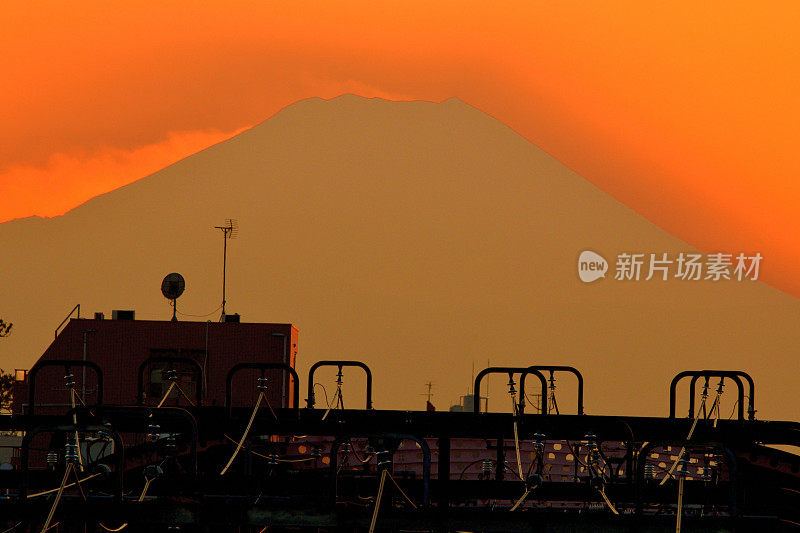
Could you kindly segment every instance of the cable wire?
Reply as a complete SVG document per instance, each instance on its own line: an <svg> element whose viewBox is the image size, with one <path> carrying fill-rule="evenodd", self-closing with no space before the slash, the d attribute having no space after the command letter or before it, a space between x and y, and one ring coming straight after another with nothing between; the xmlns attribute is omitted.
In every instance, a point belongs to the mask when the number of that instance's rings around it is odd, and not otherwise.
<svg viewBox="0 0 800 533"><path fill-rule="evenodd" d="M154 478L147 478L141 494L140 495L137 501L141 502L143 501L148 490L150 485Z"/></svg>
<svg viewBox="0 0 800 533"><path fill-rule="evenodd" d="M606 494L603 487L598 487L597 491L598 490L604 500L606 504L609 508L615 515L619 515L619 513Z"/></svg>
<svg viewBox="0 0 800 533"><path fill-rule="evenodd" d="M514 511L526 500L532 489L526 489L526 490L523 494L516 502L512 507L510 510L510 513Z"/></svg>
<svg viewBox="0 0 800 533"><path fill-rule="evenodd" d="M327 417L333 408L333 401L337 401L337 397L341 399L341 387L337 387L337 390L332 400L331 404L328 405L328 408L321 419L321 421L324 421Z"/></svg>
<svg viewBox="0 0 800 533"><path fill-rule="evenodd" d="M553 391L550 396L550 400L551 406L549 410L555 410L556 414L556 415L560 415L559 409L557 404L555 392Z"/></svg>
<svg viewBox="0 0 800 533"><path fill-rule="evenodd" d="M415 509L417 509L417 506L408 496L402 489L394 478L388 470L384 470L389 478L398 490L403 496L410 505Z"/></svg>
<svg viewBox="0 0 800 533"><path fill-rule="evenodd" d="M74 464L70 462L67 464L63 478L46 520L40 533L44 533L50 528L50 524L52 520L66 485L70 473L74 471Z"/></svg>
<svg viewBox="0 0 800 533"><path fill-rule="evenodd" d="M462 470L459 476L459 480L462 480L464 475L469 468L476 464L481 463L486 459L481 458L474 461L470 463L462 469ZM496 461L492 461L495 462L496 464Z"/></svg>
<svg viewBox="0 0 800 533"><path fill-rule="evenodd" d="M518 472L519 479L524 482L523 471L523 466L522 466L520 449L518 433L518 423L516 419L513 422L513 426L515 449ZM516 400L516 395L512 393L511 396L513 414L516 416L518 408Z"/></svg>
<svg viewBox="0 0 800 533"><path fill-rule="evenodd" d="M243 448L250 453L259 457L270 460L274 460L278 462L291 463L295 463L311 461L316 459L315 457L311 457L295 459L285 459L274 457L268 456L253 450L247 446L243 444ZM223 434L224 437L233 443L237 445L237 441L232 438L227 434Z"/></svg>
<svg viewBox="0 0 800 533"><path fill-rule="evenodd" d="M136 502L141 502L143 501L151 483L155 478L146 478L145 484L141 493ZM98 521L98 524L105 530L111 532L117 532L121 531L127 527L130 523L124 523L117 528L113 529L108 527L101 522Z"/></svg>
<svg viewBox="0 0 800 533"><path fill-rule="evenodd" d="M681 526L683 506L684 480L684 476L680 476L678 484L678 501L677 506L676 529L676 533L681 533Z"/></svg>
<svg viewBox="0 0 800 533"><path fill-rule="evenodd" d="M210 312L206 314L200 315L191 314L182 312L180 311L176 311L179 315L191 317L196 318L202 318L210 316L214 314L222 308L222 304L220 304L217 308Z"/></svg>
<svg viewBox="0 0 800 533"><path fill-rule="evenodd" d="M705 409L707 397L704 397L701 402L701 406L699 407L690 430L685 441L690 441L692 437L700 417L700 412ZM667 475L663 478L659 484L659 486L664 485L669 477L671 477L674 470L685 453L686 448L684 445L681 449L675 460L669 470ZM718 403L721 393L717 391L717 394L712 405L711 411L708 413L713 415L715 407L718 407Z"/></svg>
<svg viewBox="0 0 800 533"><path fill-rule="evenodd" d="M734 401L731 412L728 418L728 419L732 419L737 406L739 401L738 398ZM748 399L749 402L749 395L744 395L744 398Z"/></svg>
<svg viewBox="0 0 800 533"><path fill-rule="evenodd" d="M178 382L173 383L178 390L181 395L187 400L192 407L196 407L195 403L193 402L183 390L177 383Z"/></svg>
<svg viewBox="0 0 800 533"><path fill-rule="evenodd" d="M372 459L374 454L367 453L366 458L362 459L356 449L355 445L352 441L352 439L349 439L350 449L352 453L357 460L363 464L370 462Z"/></svg>
<svg viewBox="0 0 800 533"><path fill-rule="evenodd" d="M527 402L527 405L530 405L540 411L541 411L541 395L533 393L525 393L524 396Z"/></svg>
<svg viewBox="0 0 800 533"><path fill-rule="evenodd" d="M75 396L82 405L88 409L88 406L83 399L80 394L75 393ZM93 412L90 409L89 412L91 416L95 416Z"/></svg>
<svg viewBox="0 0 800 533"><path fill-rule="evenodd" d="M112 532L117 532L121 531L127 527L129 523L124 523L119 527L115 529L110 528L106 526L101 522L98 522L98 525L106 531Z"/></svg>
<svg viewBox="0 0 800 533"><path fill-rule="evenodd" d="M325 398L326 406L329 407L331 406L330 402L329 402L326 389L322 383L314 383L314 387L318 386L322 388Z"/></svg>
<svg viewBox="0 0 800 533"><path fill-rule="evenodd" d="M265 393L262 391L261 395L262 393L265 402L270 411L270 412L275 420L278 421L278 418L269 401Z"/></svg>
<svg viewBox="0 0 800 533"><path fill-rule="evenodd" d="M162 406L169 396L174 387L175 387L176 383L174 380L170 385L160 401L157 405L156 408L161 408Z"/></svg>
<svg viewBox="0 0 800 533"><path fill-rule="evenodd" d="M235 459L242 447L248 435L261 403L263 396L263 391L259 391L258 397L248 424L234 452L226 465L219 474L224 475L227 471Z"/></svg>
<svg viewBox="0 0 800 533"><path fill-rule="evenodd" d="M81 482L85 482L90 480L101 475L101 473L95 473L77 481L66 485L63 488L64 489L70 488L77 485ZM63 489L60 487L28 495L27 498L33 498L57 492Z"/></svg>
<svg viewBox="0 0 800 533"><path fill-rule="evenodd" d="M375 505L369 529L369 533L374 533L376 523L380 507L381 499L388 471L383 469L381 476L379 487L376 498Z"/></svg>
<svg viewBox="0 0 800 533"><path fill-rule="evenodd" d="M79 470L82 472L84 469L82 454L80 448L80 442L79 433L77 429L77 421L76 402L76 398L77 394L75 391L74 387L70 387L70 399L72 411L72 416L73 424L76 428L74 432L75 443L77 450Z"/></svg>

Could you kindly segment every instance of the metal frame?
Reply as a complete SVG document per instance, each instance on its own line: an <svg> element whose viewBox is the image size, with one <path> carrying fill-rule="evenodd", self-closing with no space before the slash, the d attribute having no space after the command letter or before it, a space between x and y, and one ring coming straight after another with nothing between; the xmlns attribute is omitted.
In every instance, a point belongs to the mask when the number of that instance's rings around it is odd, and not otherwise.
<svg viewBox="0 0 800 533"><path fill-rule="evenodd" d="M348 440L354 437L361 438L367 438L376 437L399 440L412 440L419 444L423 454L423 506L428 507L430 503L431 453L430 448L424 438L409 434L382 433L378 434L370 433L353 433L355 434L338 435L331 445L331 449L329 453L329 473L331 480L331 498L335 504L337 492L338 449L344 441Z"/></svg>
<svg viewBox="0 0 800 533"><path fill-rule="evenodd" d="M103 376L102 371L96 363L89 361L66 359L50 359L37 362L28 372L29 386L29 403L28 407L30 416L33 416L35 412L35 401L36 379L38 373L43 367L57 366L61 366L68 372L71 366L87 367L92 369L96 373L98 382L97 389L97 399L96 408L102 408L103 402Z"/></svg>
<svg viewBox="0 0 800 533"><path fill-rule="evenodd" d="M747 419L692 422L683 418L579 415L543 416L532 414L405 411L345 410L328 419L321 409L299 409L299 384L296 373L280 364L245 363L232 368L227 377L225 406L208 406L195 409L107 406L101 410L81 407L59 415L0 415L0 430L28 430L22 446L22 473L0 471L0 487L18 491L25 501L32 479L36 484L49 483L56 473L47 471L37 482L30 455L35 435L55 431L111 431L121 455L105 458L120 474L134 463L118 436L147 433L150 422L160 424L158 433L181 433L180 443L190 439L190 451L179 456L181 466L159 480L152 495L159 501L146 503L120 502L122 490L115 485L115 500L101 495L99 486L89 485L87 500L67 496L58 511L81 525L111 515L130 522L133 528L162 525L166 519L181 515L182 524L201 524L208 527L250 525L302 528L311 531L321 528L366 530L373 508L356 497L374 495L381 468L373 464L352 469L353 487L339 482L340 500L355 500L355 506L329 499L336 494L340 444L352 437L388 439L380 449L394 453L396 441L412 438L422 449L422 476L401 481L424 505L419 509L393 507L388 497L380 510L380 525L420 530L461 530L469 523L473 529L513 531L541 527L567 531L563 517L585 527L615 527L632 530L674 523L675 483L660 486L643 478L651 450L666 445L684 446L696 452L712 449L725 456L721 483L708 486L701 480L687 480L684 501L691 506L702 505L707 495L719 505L720 516L687 515L686 528L747 528L752 524L765 531L775 530L785 516L776 511L776 496L794 498L800 490L800 459L762 445L775 444L800 445L800 423ZM514 438L515 425L520 441L535 439L567 443L570 453L584 455L573 448L589 439L600 447L603 442L622 441L618 452L603 458L612 468L603 481L589 479L589 473L569 474L560 481L539 481L531 498L538 500L529 512L511 513L508 505L490 509L483 501L512 502L531 486L520 480L503 479L504 445ZM296 380L294 411L281 410L278 417L260 416L247 420L252 408L231 406L232 378L238 370L245 369L283 369ZM255 468L236 469L226 477L218 476L227 437L247 424L254 435L278 435L273 452L284 464L266 463L266 477L255 454L245 453ZM451 479L451 447L458 449L458 438L496 440L498 453L493 480ZM288 445L295 434L332 438L328 464L288 465L293 457ZM19 505L17 498L0 499L0 514L23 520L39 515L46 500ZM481 379L490 373L537 374L547 395L546 380L540 369L554 372L573 367L489 367L476 377L475 392L479 398ZM742 399L746 375L731 371L692 371L677 375L671 386L670 402L674 412L676 381L686 377L699 378L716 375L737 382ZM593 482L601 482L614 504L627 509L619 516L610 516ZM575 508L548 509L545 502L570 501ZM199 465L197 448L199 440L210 445ZM798 508L796 499L780 500L792 514ZM431 479L431 461L438 456L438 479ZM493 461L494 447L487 447L479 456ZM438 452L432 452L426 439L438 439ZM695 422L691 440L676 438L684 435ZM666 506L664 512L645 504ZM769 463L781 460L780 468ZM331 442L327 438L308 442Z"/></svg>
<svg viewBox="0 0 800 533"><path fill-rule="evenodd" d="M730 378L736 383L738 391L738 420L744 420L744 389L743 384L740 378L744 378L748 383L749 390L748 411L748 420L755 420L754 393L754 382L750 375L742 371L718 370L700 370L698 371L684 371L677 374L672 380L670 384L670 409L669 418L675 418L676 406L676 395L677 385L679 381L686 377L692 377L690 385L689 412L689 418L693 418L697 415L694 411L695 401L695 388L697 380L702 376L707 380L713 377L726 378Z"/></svg>
<svg viewBox="0 0 800 533"><path fill-rule="evenodd" d="M538 370L532 367L489 367L480 371L475 379L474 388L475 401L473 407L473 413L478 414L480 411L480 386L481 382L486 375L497 373L503 373L508 374L510 379L516 374L521 374L520 383L520 396L524 398L525 393L524 382L524 376L527 374L533 374L537 376L541 382L542 392L542 397L541 414L547 414L547 385L544 375Z"/></svg>
<svg viewBox="0 0 800 533"><path fill-rule="evenodd" d="M700 443L692 441L670 440L646 442L639 451L639 460L637 461L634 481L636 498L636 514L641 515L643 510L645 487L644 471L648 456L653 449L670 445L679 446L686 448L710 448L723 452L727 460L727 464L730 474L730 501L731 517L735 518L737 514L738 493L737 489L738 467L736 456L730 449L721 443L716 442Z"/></svg>
<svg viewBox="0 0 800 533"><path fill-rule="evenodd" d="M552 379L553 372L568 372L573 374L576 376L578 384L577 397L577 405L578 415L585 415L583 402L584 394L584 382L582 374L575 368L571 366L555 365L533 365L527 368L542 371L550 371ZM524 390L524 385L527 374L522 374L520 381L520 386L521 390ZM521 412L524 412L524 393L520 399L520 408Z"/></svg>
<svg viewBox="0 0 800 533"><path fill-rule="evenodd" d="M191 367L195 374L196 390L196 407L202 407L202 398L203 394L202 389L202 368L198 362L190 358L182 357L160 356L150 356L141 363L138 370L138 374L137 387L138 391L137 396L137 405L144 405L145 394L144 385L144 372L147 367L159 362L167 362L172 363L187 364Z"/></svg>
<svg viewBox="0 0 800 533"><path fill-rule="evenodd" d="M232 384L233 376L238 372L245 369L267 370L272 369L282 370L289 373L295 383L293 394L293 405L292 409L296 411L299 409L299 390L300 386L299 377L295 369L289 365L281 363L246 362L235 365L227 372L226 380L225 406L229 414L231 409L232 393Z"/></svg>
<svg viewBox="0 0 800 533"><path fill-rule="evenodd" d="M316 402L315 400L313 376L317 369L323 366L337 366L340 373L343 367L348 366L361 368L365 371L366 377L366 409L369 410L373 408L372 399L372 372L366 364L360 361L348 360L324 360L317 362L311 366L308 376L308 395L306 400L307 404L307 408L313 409Z"/></svg>
<svg viewBox="0 0 800 533"><path fill-rule="evenodd" d="M29 461L30 446L33 439L38 435L43 433L66 432L105 432L111 435L115 446L117 487L115 498L118 502L122 501L124 492L123 484L124 447L121 437L115 431L111 431L105 426L93 424L88 425L74 424L58 424L38 426L27 430L21 444L20 457L20 466L22 471L19 487L19 500L23 505L27 504L30 468Z"/></svg>

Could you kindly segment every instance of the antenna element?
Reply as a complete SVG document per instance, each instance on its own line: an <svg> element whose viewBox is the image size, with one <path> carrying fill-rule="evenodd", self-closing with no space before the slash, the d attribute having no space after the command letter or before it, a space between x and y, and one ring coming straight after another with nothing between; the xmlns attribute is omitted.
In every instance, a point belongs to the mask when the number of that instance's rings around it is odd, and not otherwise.
<svg viewBox="0 0 800 533"><path fill-rule="evenodd" d="M226 299L225 295L226 281L226 268L227 246L227 240L238 236L238 221L234 219L226 219L225 225L221 226L215 226L216 229L220 229L223 233L224 246L223 253L223 278L222 301L222 308L220 320L221 322L225 315L225 309Z"/></svg>
<svg viewBox="0 0 800 533"><path fill-rule="evenodd" d="M424 383L427 388L427 392L422 395L427 396L427 400L430 404L430 401L433 395L432 391L433 383L429 381L430 382Z"/></svg>

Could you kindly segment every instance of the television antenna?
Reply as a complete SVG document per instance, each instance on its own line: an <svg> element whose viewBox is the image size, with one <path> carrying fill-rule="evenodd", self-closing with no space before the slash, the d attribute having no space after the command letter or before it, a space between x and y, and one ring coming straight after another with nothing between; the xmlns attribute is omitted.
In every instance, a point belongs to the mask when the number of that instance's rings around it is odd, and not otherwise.
<svg viewBox="0 0 800 533"><path fill-rule="evenodd" d="M162 295L171 300L173 308L173 314L172 321L177 321L176 312L176 301L183 293L185 289L185 281L181 274L177 273L169 273L163 280L161 286Z"/></svg>
<svg viewBox="0 0 800 533"><path fill-rule="evenodd" d="M429 381L425 383L426 389L427 387L427 391L428 392L420 394L427 397L427 400L429 403L433 395L432 391L433 383Z"/></svg>
<svg viewBox="0 0 800 533"><path fill-rule="evenodd" d="M427 393L423 393L422 395L427 397L426 410L436 410L431 402L433 394L432 389L434 384L430 380L424 384L427 388Z"/></svg>
<svg viewBox="0 0 800 533"><path fill-rule="evenodd" d="M237 220L233 219L226 219L225 225L221 226L215 226L215 229L220 229L223 233L224 246L223 251L223 276L222 299L222 308L220 320L224 318L225 314L226 294L225 296L226 282L226 268L227 246L227 241L236 237L238 234L239 225Z"/></svg>

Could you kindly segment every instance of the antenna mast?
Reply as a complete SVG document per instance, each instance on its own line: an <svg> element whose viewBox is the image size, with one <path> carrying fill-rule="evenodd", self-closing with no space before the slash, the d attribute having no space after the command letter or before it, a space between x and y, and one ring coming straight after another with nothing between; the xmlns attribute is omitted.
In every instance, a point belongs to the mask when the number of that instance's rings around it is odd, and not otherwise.
<svg viewBox="0 0 800 533"><path fill-rule="evenodd" d="M220 229L223 233L224 248L223 249L223 275L222 298L222 307L220 320L221 322L225 315L226 294L226 269L227 247L227 240L234 238L238 235L238 222L234 219L226 219L225 226L215 226L215 229Z"/></svg>
<svg viewBox="0 0 800 533"><path fill-rule="evenodd" d="M433 395L432 391L433 383L429 381L430 382L424 383L427 388L427 393L422 394L426 396L427 396L427 400L430 404L430 401Z"/></svg>

